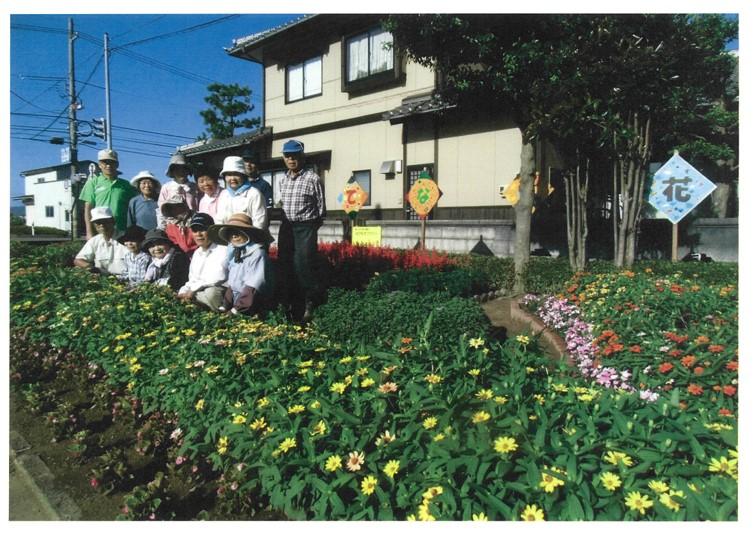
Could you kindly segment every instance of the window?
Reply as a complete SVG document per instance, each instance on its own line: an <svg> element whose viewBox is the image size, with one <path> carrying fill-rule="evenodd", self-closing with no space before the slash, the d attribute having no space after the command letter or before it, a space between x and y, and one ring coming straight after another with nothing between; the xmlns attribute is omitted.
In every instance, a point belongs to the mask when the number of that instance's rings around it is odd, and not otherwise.
<svg viewBox="0 0 754 533"><path fill-rule="evenodd" d="M53 218L54 216L54 206L45 206L45 216L48 218Z"/></svg>
<svg viewBox="0 0 754 533"><path fill-rule="evenodd" d="M71 211L67 210L65 212L65 222L69 222L70 220L70 212Z"/></svg>
<svg viewBox="0 0 754 533"><path fill-rule="evenodd" d="M393 70L394 60L394 48L386 46L393 43L393 38L391 34L381 28L375 28L367 32L357 35L346 40L346 79L348 83L367 78L384 72Z"/></svg>
<svg viewBox="0 0 754 533"><path fill-rule="evenodd" d="M279 181L285 174L286 170L274 170L260 173L260 178L265 180L269 184L272 186L273 194L273 206L277 206L279 201L281 201L281 195L280 190Z"/></svg>
<svg viewBox="0 0 754 533"><path fill-rule="evenodd" d="M287 90L287 102L292 102L315 96L322 95L322 56L317 56L304 62L288 66L286 70Z"/></svg>
<svg viewBox="0 0 754 533"><path fill-rule="evenodd" d="M369 195L366 202L365 201L364 206L368 206L371 205L371 170L362 170L360 171L354 171L351 178L348 182L354 182L358 183L363 190Z"/></svg>

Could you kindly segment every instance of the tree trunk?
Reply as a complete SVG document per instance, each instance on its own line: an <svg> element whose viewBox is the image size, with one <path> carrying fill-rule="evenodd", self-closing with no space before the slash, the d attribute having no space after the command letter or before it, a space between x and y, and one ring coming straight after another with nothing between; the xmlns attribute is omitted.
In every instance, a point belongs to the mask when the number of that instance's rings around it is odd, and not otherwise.
<svg viewBox="0 0 754 533"><path fill-rule="evenodd" d="M521 162L520 171L519 202L514 206L515 220L514 265L514 279L513 290L514 294L522 294L526 291L525 281L530 252L531 214L533 203L533 190L535 163L535 154L533 144L525 139L522 132Z"/></svg>
<svg viewBox="0 0 754 533"><path fill-rule="evenodd" d="M582 176L581 165L577 164L575 172L571 170L564 179L566 192L566 210L569 262L572 272L584 271L586 263L586 241L588 234L586 203L588 190L589 172L589 159L586 163L586 169Z"/></svg>

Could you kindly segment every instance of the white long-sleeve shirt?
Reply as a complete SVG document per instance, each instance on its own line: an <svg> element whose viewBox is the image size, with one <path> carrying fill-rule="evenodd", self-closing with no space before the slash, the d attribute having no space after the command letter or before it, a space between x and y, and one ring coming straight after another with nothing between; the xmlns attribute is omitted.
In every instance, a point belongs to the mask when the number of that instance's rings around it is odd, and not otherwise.
<svg viewBox="0 0 754 533"><path fill-rule="evenodd" d="M213 242L207 250L200 247L195 250L190 263L189 270L188 281L179 289L178 294L182 294L190 291L195 292L203 288L224 283L228 277L228 256L227 247Z"/></svg>
<svg viewBox="0 0 754 533"><path fill-rule="evenodd" d="M107 242L101 234L97 234L92 238L87 241L76 256L76 259L82 259L92 264L96 267L108 273L117 275L122 273L126 270L125 259L126 254L129 253L127 248L112 237Z"/></svg>
<svg viewBox="0 0 754 533"><path fill-rule="evenodd" d="M248 189L233 196L227 188L222 191L218 200L217 215L215 219L215 224L224 224L234 213L243 213L249 216L252 220L254 227L261 229L267 229L269 223L265 203L264 197L260 191L253 187L249 187Z"/></svg>

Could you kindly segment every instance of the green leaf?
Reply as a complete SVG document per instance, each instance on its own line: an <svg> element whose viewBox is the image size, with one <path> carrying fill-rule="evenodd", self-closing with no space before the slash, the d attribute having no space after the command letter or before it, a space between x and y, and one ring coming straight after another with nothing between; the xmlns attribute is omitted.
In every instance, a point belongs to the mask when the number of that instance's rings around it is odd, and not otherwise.
<svg viewBox="0 0 754 533"><path fill-rule="evenodd" d="M575 494L569 493L566 499L566 504L568 511L568 518L572 520L584 520L586 516L583 508L579 499Z"/></svg>

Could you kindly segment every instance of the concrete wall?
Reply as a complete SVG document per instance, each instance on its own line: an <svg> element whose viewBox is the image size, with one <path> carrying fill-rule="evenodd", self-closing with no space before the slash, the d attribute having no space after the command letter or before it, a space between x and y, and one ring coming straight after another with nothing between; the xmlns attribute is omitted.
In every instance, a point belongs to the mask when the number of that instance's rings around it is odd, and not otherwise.
<svg viewBox="0 0 754 533"><path fill-rule="evenodd" d="M693 222L688 231L689 235L698 235L698 244L694 246L694 251L704 253L715 261L720 262L728 261L733 262L738 262L738 218L700 218ZM687 246L679 246L678 251L679 260L692 250Z"/></svg>
<svg viewBox="0 0 754 533"><path fill-rule="evenodd" d="M58 179L58 173L54 170L42 173L26 175L25 180L25 195L34 195L34 206L26 206L26 225L42 226L56 228L69 232L71 228L70 218L66 222L66 211L70 211L72 200L71 191L69 185L69 180ZM46 216L46 206L53 207L53 217Z"/></svg>

